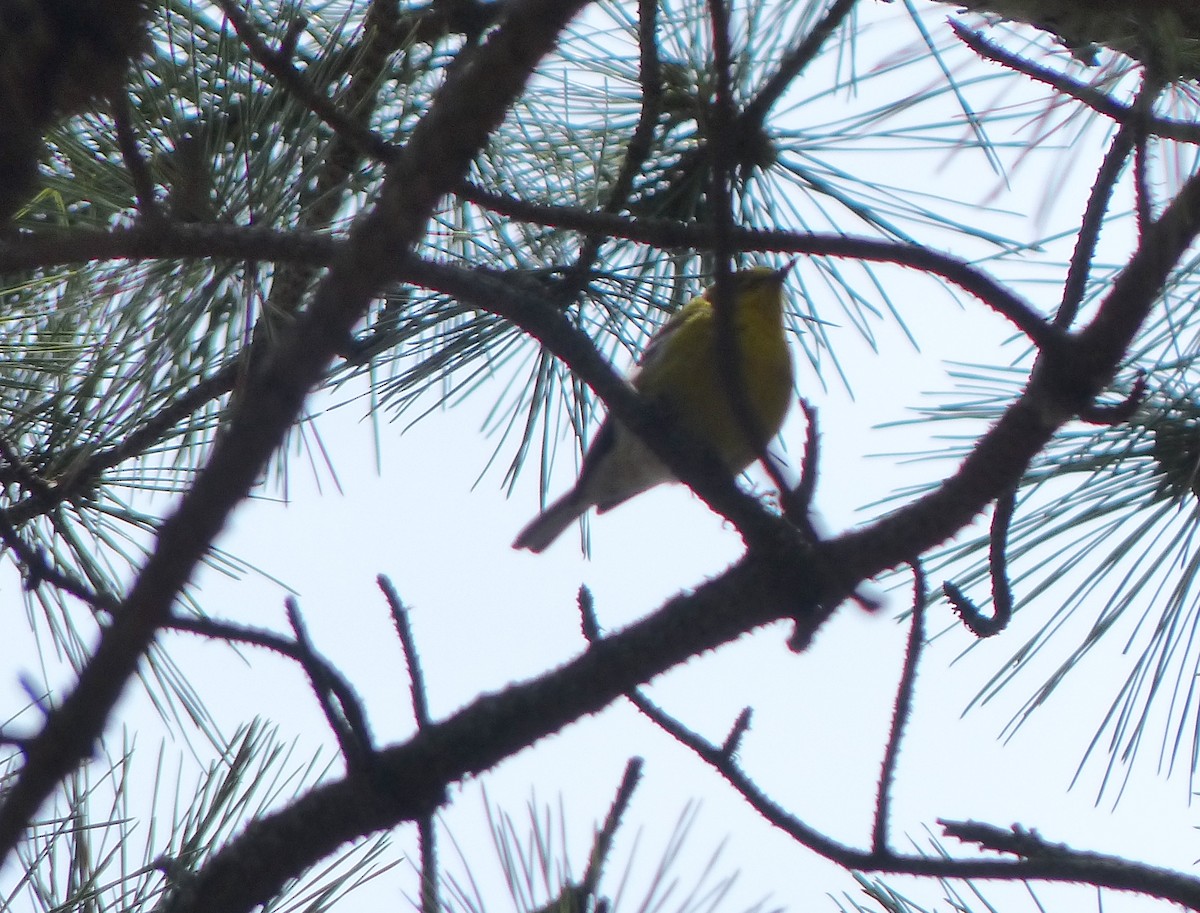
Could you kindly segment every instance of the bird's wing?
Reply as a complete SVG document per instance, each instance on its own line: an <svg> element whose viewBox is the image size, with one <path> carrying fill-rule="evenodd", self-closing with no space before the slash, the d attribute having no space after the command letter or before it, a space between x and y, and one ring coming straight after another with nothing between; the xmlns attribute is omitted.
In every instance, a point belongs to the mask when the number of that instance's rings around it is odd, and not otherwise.
<svg viewBox="0 0 1200 913"><path fill-rule="evenodd" d="M674 313L663 326L658 329L650 339L637 364L629 373L628 378L635 388L640 388L639 376L648 371L652 374L670 346L670 342L684 326L711 307L707 300L698 296Z"/></svg>

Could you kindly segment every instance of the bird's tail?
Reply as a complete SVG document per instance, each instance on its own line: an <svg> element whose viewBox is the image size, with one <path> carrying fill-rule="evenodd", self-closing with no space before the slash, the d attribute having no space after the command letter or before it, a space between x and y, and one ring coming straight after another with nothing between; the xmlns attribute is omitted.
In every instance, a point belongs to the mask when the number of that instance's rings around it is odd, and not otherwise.
<svg viewBox="0 0 1200 913"><path fill-rule="evenodd" d="M575 491L568 494L551 504L528 524L519 534L513 544L514 549L527 549L534 553L541 553L587 510L590 505L577 497Z"/></svg>

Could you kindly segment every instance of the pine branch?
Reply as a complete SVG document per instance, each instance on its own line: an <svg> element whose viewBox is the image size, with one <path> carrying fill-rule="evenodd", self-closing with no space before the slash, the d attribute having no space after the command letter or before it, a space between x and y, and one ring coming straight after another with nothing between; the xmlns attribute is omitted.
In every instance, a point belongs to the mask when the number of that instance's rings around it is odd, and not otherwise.
<svg viewBox="0 0 1200 913"><path fill-rule="evenodd" d="M324 282L312 306L258 374L251 378L231 424L174 515L163 523L155 548L74 687L27 746L26 763L5 794L0 810L0 858L8 856L39 806L61 780L91 751L124 687L161 626L168 620L172 605L235 506L244 499L302 411L305 397L323 376L337 348L364 313L370 300L392 276L394 256L416 244L437 201L461 182L470 163L523 88L538 60L550 50L559 32L583 4L581 0L526 0L512 4L503 23L479 50L476 67L464 69L439 92L393 168L377 207L358 219L347 249Z"/></svg>

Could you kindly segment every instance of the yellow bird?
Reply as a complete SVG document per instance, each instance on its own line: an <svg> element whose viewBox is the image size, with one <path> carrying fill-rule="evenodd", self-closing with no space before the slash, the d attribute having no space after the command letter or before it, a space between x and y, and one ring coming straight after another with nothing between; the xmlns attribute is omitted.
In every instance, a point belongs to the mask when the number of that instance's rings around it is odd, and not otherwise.
<svg viewBox="0 0 1200 913"><path fill-rule="evenodd" d="M691 437L706 443L734 475L754 461L761 447L779 432L792 399L793 381L792 365L783 325L783 286L792 263L778 270L757 266L733 274L733 331L738 344L738 361L746 399L756 414L751 423L764 439L751 442L726 393L716 347L717 324L712 300L715 285L686 304L653 336L629 379L644 398L667 409ZM540 553L593 505L602 513L659 484L676 480L671 472L637 436L610 417L602 425L584 460L579 479L570 491L539 514L518 535L512 547Z"/></svg>

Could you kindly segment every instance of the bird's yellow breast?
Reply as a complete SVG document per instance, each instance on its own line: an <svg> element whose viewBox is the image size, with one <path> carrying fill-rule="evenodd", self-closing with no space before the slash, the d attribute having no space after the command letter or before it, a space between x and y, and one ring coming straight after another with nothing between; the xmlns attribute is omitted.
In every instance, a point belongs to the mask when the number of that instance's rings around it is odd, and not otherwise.
<svg viewBox="0 0 1200 913"><path fill-rule="evenodd" d="M793 380L791 359L783 329L781 292L777 284L771 283L737 292L733 324L738 344L738 364L747 403L752 406L752 422L759 440L748 438L746 425L736 416L718 357L716 341L717 321L712 304L705 297L695 299L674 317L668 327L671 335L655 358L646 360L634 383L648 397L664 404L691 435L708 443L732 472L739 472L753 460L758 448L779 432L792 398Z"/></svg>

